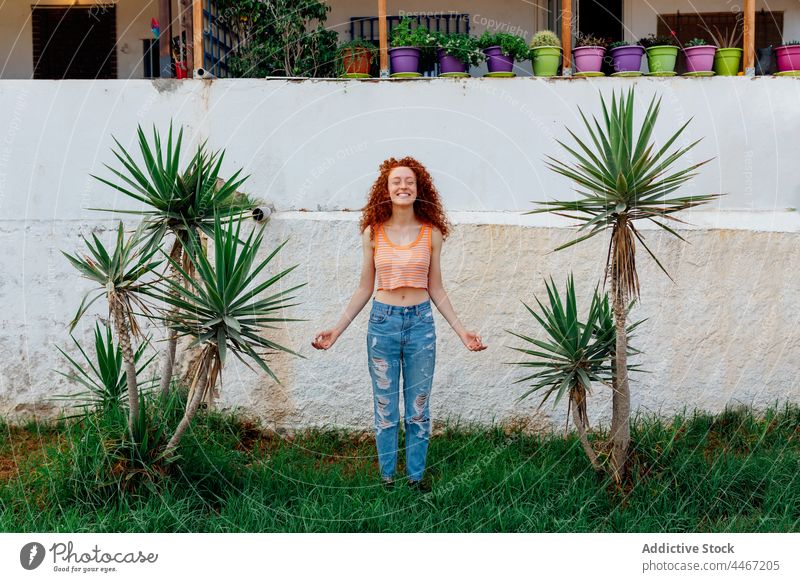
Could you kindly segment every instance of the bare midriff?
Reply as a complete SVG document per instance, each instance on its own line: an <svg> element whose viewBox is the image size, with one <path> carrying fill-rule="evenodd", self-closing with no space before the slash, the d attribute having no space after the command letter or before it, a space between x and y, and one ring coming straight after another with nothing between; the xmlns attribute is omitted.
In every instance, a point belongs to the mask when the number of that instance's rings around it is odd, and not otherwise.
<svg viewBox="0 0 800 582"><path fill-rule="evenodd" d="M408 306L422 303L429 299L429 295L427 289L410 287L402 287L390 290L377 290L373 298L382 303L399 306Z"/></svg>

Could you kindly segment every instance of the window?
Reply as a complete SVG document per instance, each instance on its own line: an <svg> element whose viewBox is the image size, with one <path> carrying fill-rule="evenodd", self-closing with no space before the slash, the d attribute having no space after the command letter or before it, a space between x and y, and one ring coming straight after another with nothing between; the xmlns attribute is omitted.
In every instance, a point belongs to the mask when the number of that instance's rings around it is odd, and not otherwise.
<svg viewBox="0 0 800 582"><path fill-rule="evenodd" d="M34 79L117 79L116 34L116 9L114 5L84 7L32 7L32 16Z"/></svg>

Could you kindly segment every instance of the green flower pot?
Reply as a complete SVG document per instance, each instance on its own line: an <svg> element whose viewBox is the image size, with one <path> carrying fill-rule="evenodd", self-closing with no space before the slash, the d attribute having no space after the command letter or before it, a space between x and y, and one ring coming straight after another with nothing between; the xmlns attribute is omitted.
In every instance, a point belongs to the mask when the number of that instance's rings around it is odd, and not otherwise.
<svg viewBox="0 0 800 582"><path fill-rule="evenodd" d="M533 55L532 60L534 76L548 77L557 75L561 57L561 48L552 46L543 46L541 47L536 47L532 49Z"/></svg>
<svg viewBox="0 0 800 582"><path fill-rule="evenodd" d="M728 76L736 76L739 71L740 63L743 52L742 48L719 48L716 52L714 60L714 71L717 75Z"/></svg>
<svg viewBox="0 0 800 582"><path fill-rule="evenodd" d="M653 73L669 72L674 71L678 52L678 46L663 45L659 45L646 48L649 71Z"/></svg>

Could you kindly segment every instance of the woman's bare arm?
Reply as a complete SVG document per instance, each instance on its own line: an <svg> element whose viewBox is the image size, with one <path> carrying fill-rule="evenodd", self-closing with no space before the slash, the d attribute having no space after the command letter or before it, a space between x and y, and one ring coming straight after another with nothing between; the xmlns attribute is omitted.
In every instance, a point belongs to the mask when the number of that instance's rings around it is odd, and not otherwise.
<svg viewBox="0 0 800 582"><path fill-rule="evenodd" d="M363 254L362 269L359 284L341 317L334 327L316 333L311 345L318 349L329 349L360 312L373 294L375 279L375 273L372 242L370 238L370 226L362 234L362 242Z"/></svg>
<svg viewBox="0 0 800 582"><path fill-rule="evenodd" d="M375 279L375 272L372 241L370 239L370 233L371 227L368 226L362 234L362 247L363 255L362 266L359 284L345 310L334 328L341 335L360 312L372 296L374 291Z"/></svg>
<svg viewBox="0 0 800 582"><path fill-rule="evenodd" d="M484 350L487 346L483 344L480 335L475 332L466 330L456 314L442 283L441 270L441 251L443 238L440 230L434 228L432 232L432 245L431 260L429 272L428 292L434 304L462 341L470 350L477 351Z"/></svg>

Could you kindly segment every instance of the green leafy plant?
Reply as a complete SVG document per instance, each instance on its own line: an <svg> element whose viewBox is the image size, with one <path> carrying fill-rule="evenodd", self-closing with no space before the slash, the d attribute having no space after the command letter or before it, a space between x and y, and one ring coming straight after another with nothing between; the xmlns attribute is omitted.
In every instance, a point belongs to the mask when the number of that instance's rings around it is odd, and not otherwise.
<svg viewBox="0 0 800 582"><path fill-rule="evenodd" d="M284 318L278 311L296 305L284 303L295 297L287 295L306 284L301 284L260 299L259 295L268 290L297 266L290 267L256 285L256 278L268 265L287 240L261 261L256 260L262 245L264 230L261 226L245 239L240 238L241 220L230 221L224 226L217 218L213 234L214 259L212 263L199 248L200 242L191 231L186 242L189 257L198 275L197 282L188 276L177 262L168 257L169 262L190 282L187 288L167 278L158 289L147 290L153 297L179 309L166 312L162 319L180 335L193 338L193 345L201 346L201 355L190 372L192 380L185 413L165 449L165 455L172 456L197 411L206 391L212 391L221 375L228 351L243 362L248 358L256 363L276 381L280 382L267 363L264 350L283 351L299 356L303 356L261 335L261 330L275 328L272 324L301 320Z"/></svg>
<svg viewBox="0 0 800 582"><path fill-rule="evenodd" d="M366 55L368 61L371 66L374 62L378 53L378 49L373 43L363 39L356 39L340 44L336 52L336 72L338 77L346 72L345 59L347 57L353 58L357 55Z"/></svg>
<svg viewBox="0 0 800 582"><path fill-rule="evenodd" d="M704 46L708 44L705 39L701 38L694 38L690 40L684 45L686 48L698 46Z"/></svg>
<svg viewBox="0 0 800 582"><path fill-rule="evenodd" d="M80 408L91 408L102 413L111 409L123 409L126 395L126 375L120 346L113 340L111 328L105 324L102 329L97 322L94 331L94 357L90 357L75 336L70 336L82 359L82 364L59 347L56 347L69 364L69 372L57 371L57 373L85 388L85 390L70 394L55 395L52 400L68 400ZM138 379L156 357L156 352L146 357L146 350L150 345L149 341L142 341L133 355ZM147 393L152 387L153 381L139 382L139 394ZM68 419L81 417L83 414L64 417Z"/></svg>
<svg viewBox="0 0 800 582"><path fill-rule="evenodd" d="M533 36L529 46L532 48L547 46L558 47L560 48L561 44L559 37L552 31L548 30L543 30L538 32Z"/></svg>
<svg viewBox="0 0 800 582"><path fill-rule="evenodd" d="M606 261L606 278L610 279L612 304L616 329L616 356L611 433L613 443L611 460L615 482L621 483L627 475L630 434L630 392L628 380L626 323L628 298L639 297L640 287L635 261L636 241L640 243L664 273L668 274L635 226L636 220L647 220L681 240L685 240L666 221L683 222L673 214L714 200L721 194L705 194L681 197L671 195L698 173L694 172L710 160L702 161L681 169L672 169L673 164L697 144L700 140L669 151L691 121L687 121L659 149L650 141L659 111L660 99L653 98L640 125L635 124L633 114L634 92L632 88L626 95L613 93L609 106L601 95L602 123L595 118L590 122L579 108L579 112L591 141L582 140L567 128L576 145L575 149L557 141L573 157L573 164L549 156L548 168L578 184L576 200L537 202L543 207L527 213L551 212L579 221L581 236L557 248L562 249L591 238L610 229L611 233Z"/></svg>
<svg viewBox="0 0 800 582"><path fill-rule="evenodd" d="M458 59L469 66L477 66L484 60L485 56L478 47L478 39L470 35L461 33L451 33L449 34L438 32L433 33L437 40L437 46L440 48L448 55Z"/></svg>
<svg viewBox="0 0 800 582"><path fill-rule="evenodd" d="M130 336L140 337L141 333L134 311L134 305L146 313L150 312L144 297L147 285L143 278L154 271L161 262L153 257L159 250L152 237L144 236L144 223L126 240L124 236L124 228L121 221L118 226L116 243L110 253L93 233L91 241L82 237L90 255L74 256L62 251L71 264L86 278L94 282L98 286L85 295L70 326L71 332L88 308L99 298L106 297L110 315L116 331L125 367L129 407L129 428L132 440L136 441L137 435L134 424L138 414L139 395L136 371L136 364Z"/></svg>
<svg viewBox="0 0 800 582"><path fill-rule="evenodd" d="M321 0L216 0L215 4L222 24L227 25L241 40L232 50L227 60L230 75L236 77L291 76L296 77L332 77L334 70L338 33L325 25L331 7Z"/></svg>
<svg viewBox="0 0 800 582"><path fill-rule="evenodd" d="M673 34L656 36L655 34L651 34L640 39L639 44L646 48L657 46L678 46L678 42L677 37Z"/></svg>
<svg viewBox="0 0 800 582"><path fill-rule="evenodd" d="M390 37L390 46L394 48L399 47L415 47L425 51L430 51L437 46L437 37L425 27L418 25L412 29L413 19L407 18L401 18L400 22L392 29Z"/></svg>
<svg viewBox="0 0 800 582"><path fill-rule="evenodd" d="M165 144L155 126L151 143L141 126L137 126L139 152L142 162L137 163L128 151L114 138L117 148L111 150L123 168L118 169L105 165L117 179L111 180L91 174L98 180L145 206L144 210L109 209L110 212L134 214L143 218L145 228L151 233L153 245L161 244L167 232L174 237L169 256L183 265L183 270L193 277L192 265L185 253L184 245L189 232L201 231L207 236L212 235L215 217L225 220L251 210L256 202L237 190L248 177L240 177L241 170L237 170L229 179L221 179L220 173L225 151L207 152L205 140L200 144L185 168L181 166L183 135L183 127L178 131L177 138L173 141L173 126L171 121ZM165 350L161 376L161 391L166 392L171 386L177 343L177 336L171 332ZM180 281L180 274L172 267L167 275L174 281Z"/></svg>
<svg viewBox="0 0 800 582"><path fill-rule="evenodd" d="M481 50L494 46L500 46L503 54L511 57L516 61L523 61L529 58L529 49L525 39L519 36L501 32L491 32L487 29L478 40L478 45Z"/></svg>
<svg viewBox="0 0 800 582"><path fill-rule="evenodd" d="M600 47L605 48L608 44L607 39L600 37L595 36L591 34L587 34L585 35L581 35L577 38L576 43L576 47Z"/></svg>

